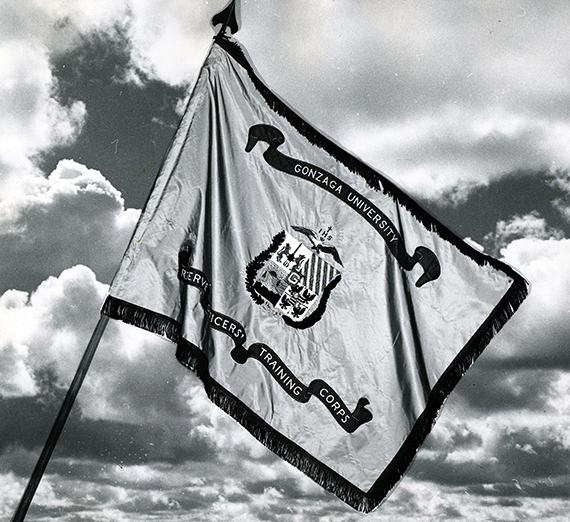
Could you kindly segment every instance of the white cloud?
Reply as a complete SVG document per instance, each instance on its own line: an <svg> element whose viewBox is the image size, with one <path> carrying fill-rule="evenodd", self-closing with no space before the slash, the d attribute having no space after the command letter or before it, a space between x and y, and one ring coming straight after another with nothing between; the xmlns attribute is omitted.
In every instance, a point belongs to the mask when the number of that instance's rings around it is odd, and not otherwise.
<svg viewBox="0 0 570 522"><path fill-rule="evenodd" d="M437 200L443 196L458 201L464 200L473 188L486 185L504 175L517 170L547 169L556 166L570 165L570 124L553 120L538 120L523 113L510 113L501 108L485 109L474 115L472 107L453 105L428 116L418 116L400 121L372 124L346 130L344 143L352 150L372 164L376 165L411 193L428 199Z"/></svg>
<svg viewBox="0 0 570 522"><path fill-rule="evenodd" d="M518 6L505 1L484 10L465 4L451 10L410 4L353 6L332 4L308 9L304 2L264 5L244 4L242 30L239 34L273 87L333 136L414 193L429 197L463 198L474 187L519 168L567 167L570 163L570 126L564 112L555 109L566 105L560 70L565 70L561 61L569 37L558 22L560 13L534 6ZM4 140L11 169L30 170L29 156L77 135L85 116L85 108L79 101L66 108L57 103L55 85L49 69L49 52L61 53L79 44L81 37L95 31L108 32L119 26L131 55L131 71L123 71L125 79L141 82L141 74L176 85L192 82L211 41L210 17L226 4L223 0L203 4L171 0L158 3L146 0L109 2L74 0L66 3L24 1L18 10L5 5L5 54L17 62L2 71L26 98L32 97L36 103L25 103L33 112L26 118L15 117L18 129L10 129L10 140ZM534 27L549 26L549 37ZM33 97L28 86L30 81L36 86ZM521 32L525 34L524 46L519 45ZM385 24L379 35L378 20Z"/></svg>
<svg viewBox="0 0 570 522"><path fill-rule="evenodd" d="M0 383L2 395L6 397L26 395L34 395L39 389L36 379L37 371L43 368L52 367L62 382L70 382L75 370L74 365L78 364L78 347L87 342L90 327L94 327L94 318L105 294L106 286L96 281L92 272L85 267L77 266L62 273L59 278L51 277L41 284L36 291L29 296L23 292L8 291L0 299L0 320L2 324L2 337L0 341L0 356L5 364L0 365Z"/></svg>
<svg viewBox="0 0 570 522"><path fill-rule="evenodd" d="M567 340L570 333L569 244L538 215L528 214L500 223L496 234L506 260L521 270L533 284L532 294L488 350L489 360L552 367L558 372L543 400L550 413L548 419L525 411L491 416L485 424L469 418L461 424L444 423L434 437L440 448L431 446L416 462L432 459L449 478L488 479L478 490L443 485L432 475L427 482L406 478L381 510L365 517L352 513L311 483L308 501L296 499L287 479L307 484L206 399L200 383L175 361L172 346L132 327L110 323L78 400L83 422L94 431L74 461L66 461L75 478L60 478L55 467L45 494L36 500L43 506L74 505L78 514L107 521L136 514L135 518L207 508L213 519L253 520L257 518L355 520L470 519L566 517L565 500L519 498L536 494L543 479L530 476L534 457L567 456L568 374ZM339 2L307 7L305 0L286 3L245 3L243 40L268 83L328 132L414 192L431 197L445 194L461 199L472 189L518 167L565 166L569 161L565 55L569 44L563 3L529 5L498 2L492 6L402 3L355 5ZM226 2L71 0L64 2L22 1L0 7L0 101L7 138L0 145L2 171L10 175L10 191L3 190L0 217L2 282L13 289L0 296L0 386L6 400L33 399L41 386L38 375L49 366L62 386L70 381L99 312L109 281L138 215L100 173L66 159L45 179L34 169L33 156L76 138L88 114L81 101L62 106L49 64L50 54L71 50L87 33L121 27L131 54L131 81L140 81L145 75L177 85L193 79L212 35L207 18ZM149 451L157 440L165 444L157 462L118 465L134 447L133 440ZM1 467L0 505L13 505L24 483ZM113 464L100 464L94 442L105 433L105 444L124 444ZM503 379L514 394L528 379L540 380L544 392L548 375L525 373ZM122 423L135 427L122 442L106 428ZM495 484L497 468L502 471L505 484ZM163 461L197 459L190 465ZM550 39L535 26L549 27ZM558 177L560 188L566 190L566 177ZM13 452L13 462L25 460Z"/></svg>
<svg viewBox="0 0 570 522"><path fill-rule="evenodd" d="M552 385L553 394L549 401L549 405L554 409L554 411L562 415L570 416L570 372L560 372L557 379L553 380ZM567 432L566 439L565 438L566 445L570 446L570 433Z"/></svg>
<svg viewBox="0 0 570 522"><path fill-rule="evenodd" d="M35 154L51 147L68 143L75 138L82 126L86 115L85 105L79 101L73 103L69 106L63 106L55 99L56 87L50 68L47 50L37 43L18 40L8 42L0 42L0 110L2 114L2 126L0 126L0 170L3 179L1 199L5 198L11 187L9 182L20 176L34 172L34 167L30 160Z"/></svg>
<svg viewBox="0 0 570 522"><path fill-rule="evenodd" d="M137 70L168 83L178 84L192 81L203 59L212 35L208 22L211 6L171 0L164 2L74 0L67 2L40 2L25 0L16 4L4 2L0 8L0 110L3 116L0 131L0 172L2 179L0 200L12 191L19 178L31 174L39 176L34 161L38 154L58 146L71 144L82 129L87 117L88 109L81 100L70 101L66 106L58 98L58 85L50 65L50 57L72 50L93 32L112 33L115 37L117 27L129 37L121 43L132 53L133 70L124 72L125 78L141 81Z"/></svg>
<svg viewBox="0 0 570 522"><path fill-rule="evenodd" d="M505 360L522 361L538 366L566 369L570 366L570 359L567 348L567 342L570 337L570 273L568 266L570 259L570 239L543 239L529 237L514 240L501 251L505 261L519 270L530 282L532 286L530 294L513 317L493 341L486 353Z"/></svg>
<svg viewBox="0 0 570 522"><path fill-rule="evenodd" d="M98 2L87 0L64 2L39 2L32 0L17 2L3 2L0 8L0 109L3 123L0 127L0 171L2 182L0 200L8 196L23 175L42 175L35 167L34 160L37 155L54 147L71 144L81 131L87 116L87 109L81 100L73 100L64 105L58 98L58 85L52 70L50 60L53 53L64 52L81 42L80 35L93 30L107 29L116 22L119 14L112 6L119 2Z"/></svg>
<svg viewBox="0 0 570 522"><path fill-rule="evenodd" d="M3 247L0 253L0 262L3 267L2 288L31 289L49 275L58 274L64 269L80 263L90 266L100 278L108 282L117 268L140 211L125 208L121 195L100 173L70 160L62 160L49 177L27 176L14 185L13 190L0 204L0 235Z"/></svg>
<svg viewBox="0 0 570 522"><path fill-rule="evenodd" d="M192 82L203 61L213 35L208 19L215 13L217 3L221 8L225 5L224 1L191 3L180 0L166 0L159 3L151 0L139 0L130 4L131 15L128 32L132 47L132 64L151 78L159 79L171 85L178 85Z"/></svg>
<svg viewBox="0 0 570 522"><path fill-rule="evenodd" d="M31 318L26 308L28 293L11 290L0 297L0 331L5 332L0 343L0 395L4 397L27 395L34 395L37 391L36 384L27 362L29 350L27 343L27 337L28 325Z"/></svg>
<svg viewBox="0 0 570 522"><path fill-rule="evenodd" d="M486 486L488 493L511 495L515 492L513 480L517 480L517 486L532 496L531 489L541 485L539 497L549 490L545 487L548 478L552 486L556 484L563 487L552 491L552 497L565 498L564 488L570 481L570 469L566 464L570 449L567 433L568 417L560 415L530 415L524 412L517 412L509 415L494 415L478 420L472 419L467 422L454 420L451 415L445 415L436 426L425 447L419 453L411 473L413 478L437 483L458 489L466 489L470 494L484 495Z"/></svg>
<svg viewBox="0 0 570 522"><path fill-rule="evenodd" d="M486 9L460 4L451 10L437 3L420 7L407 1L393 5L367 4L357 8L337 2L317 7L299 1L282 5L271 1L267 5L243 4L243 28L239 34L270 84L326 131L411 191L434 199L446 194L452 199L465 197L469 190L517 168L567 167L570 163L570 127L566 113L564 59L569 39L558 10L501 1ZM18 117L20 127L8 134L20 145L7 147L11 169L30 170L29 155L53 146L57 141L73 139L80 128L86 111L79 101L66 108L58 104L48 62L49 53L60 53L77 46L83 36L95 31L108 32L119 26L131 55L131 71L124 71L124 79L141 82L140 73L176 85L192 82L211 41L210 17L225 5L225 0L206 3L168 0L158 3L147 0L117 1L74 0L67 2L20 2L17 7L3 6L6 55L16 58L20 73L4 67L3 75L19 80L22 96L31 97L22 76L35 77L36 103L26 126Z"/></svg>
<svg viewBox="0 0 570 522"><path fill-rule="evenodd" d="M77 400L82 420L92 423L85 426L68 422L69 442L65 442L73 453L78 442L72 435L77 432L82 439L90 427L97 427L101 441L86 439L82 451L88 455L90 446L109 445L105 451L124 460L144 458L151 453L158 459L208 459L214 452L213 436L199 430L200 425L208 421L214 406L206 402L204 391L199 388L196 378L176 361L174 345L137 328L111 320L100 343L86 379ZM0 342L0 393L3 398L35 397L48 402L58 400L45 395L51 389L66 389L70 384L97 321L108 287L97 281L93 272L85 266L78 265L44 281L29 296L23 292L7 291L0 299L0 324L2 331ZM38 422L27 414L21 416L21 423ZM116 431L125 435L123 441L111 435ZM147 444L146 452L141 449L140 444ZM0 449L7 443L1 440ZM119 426L132 425L129 429ZM189 395L194 400L187 402ZM195 402L200 395L204 398Z"/></svg>
<svg viewBox="0 0 570 522"><path fill-rule="evenodd" d="M9 473L0 473L0 516L6 519L13 516L14 512L14 506L16 506L21 494L20 489L24 484L17 480L15 474L11 472Z"/></svg>
<svg viewBox="0 0 570 522"><path fill-rule="evenodd" d="M4 2L0 8L3 15L0 19L0 32L2 41L20 39L24 41L32 41L44 46L52 51L62 52L77 44L82 34L100 30L107 30L114 25L121 22L127 14L129 2L125 0L69 0L63 1L49 0L45 1L31 0L22 0L16 3L10 2Z"/></svg>
<svg viewBox="0 0 570 522"><path fill-rule="evenodd" d="M245 42L259 70L284 98L325 131L413 193L434 199L446 195L451 199L465 197L471 189L519 168L563 168L570 165L570 128L566 85L568 81L566 58L570 37L560 17L569 7L558 2L547 6L503 0L484 7L460 1L451 8L442 0L419 5L413 2L352 4L331 2L324 6L307 8L306 2L294 1L276 7L272 1L262 6L246 3L247 27L237 36Z"/></svg>

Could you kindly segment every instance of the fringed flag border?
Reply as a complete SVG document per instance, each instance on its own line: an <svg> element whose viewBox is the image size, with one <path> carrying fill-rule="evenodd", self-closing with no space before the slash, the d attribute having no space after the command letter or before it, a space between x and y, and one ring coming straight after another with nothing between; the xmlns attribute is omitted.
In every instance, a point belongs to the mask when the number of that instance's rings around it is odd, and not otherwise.
<svg viewBox="0 0 570 522"><path fill-rule="evenodd" d="M359 511L370 512L383 502L403 477L433 425L443 404L460 379L506 322L515 312L528 294L529 283L510 266L471 247L435 218L390 180L342 148L308 123L266 86L254 69L241 46L231 37L216 38L214 45L219 45L240 65L246 70L252 82L271 110L285 119L312 144L324 150L354 173L362 176L371 188L388 195L405 208L429 231L434 232L481 266L489 265L511 278L513 282L501 300L443 374L430 392L426 407L398 452L370 489L366 493L278 432L209 375L207 358L201 350L181 337L181 323L169 317L110 296L103 305L102 312L110 317L155 333L178 344L176 355L180 363L196 373L203 382L208 396L215 404L235 419L263 444L279 456L299 469L316 482Z"/></svg>

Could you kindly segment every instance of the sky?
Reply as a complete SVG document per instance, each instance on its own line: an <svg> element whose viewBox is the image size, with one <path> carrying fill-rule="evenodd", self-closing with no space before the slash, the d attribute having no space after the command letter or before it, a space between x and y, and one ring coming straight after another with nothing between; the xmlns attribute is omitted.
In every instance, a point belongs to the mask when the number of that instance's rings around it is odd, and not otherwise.
<svg viewBox="0 0 570 522"><path fill-rule="evenodd" d="M173 344L135 328L111 320L28 515L27 521L205 521L356 522L566 520L570 505L570 131L570 3L560 0L427 1L325 0L242 0L242 28L237 36L267 84L315 126L397 183L461 236L518 269L532 284L531 294L456 387L407 475L382 506L369 515L358 514L268 451L233 420L209 402L197 378L175 361ZM225 5L225 0L0 0L0 465L0 518L7 521L13 514L97 319L103 302L214 34L208 20Z"/></svg>

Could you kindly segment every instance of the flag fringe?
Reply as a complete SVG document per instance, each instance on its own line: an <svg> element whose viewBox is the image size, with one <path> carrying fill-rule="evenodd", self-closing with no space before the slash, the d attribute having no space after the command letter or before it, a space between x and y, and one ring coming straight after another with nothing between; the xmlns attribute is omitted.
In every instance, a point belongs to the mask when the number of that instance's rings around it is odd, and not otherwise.
<svg viewBox="0 0 570 522"><path fill-rule="evenodd" d="M179 341L181 327L179 322L165 315L160 314L109 295L103 305L101 312L109 317L157 334L170 340L176 343Z"/></svg>
<svg viewBox="0 0 570 522"><path fill-rule="evenodd" d="M255 69L245 51L235 39L225 36L216 41L237 63L245 69L254 86L268 105L270 109L283 118L313 145L322 149L354 173L361 176L373 190L381 191L408 210L428 231L435 232L438 236L454 245L460 252L469 257L481 266L490 265L511 275L513 271L511 267L475 249L460 238L456 233L440 222L406 193L383 173L371 167L344 149L330 138L310 124L267 86Z"/></svg>
<svg viewBox="0 0 570 522"><path fill-rule="evenodd" d="M432 389L425 408L398 452L371 488L365 492L313 457L302 448L279 433L210 376L207 357L203 351L180 336L180 323L168 317L108 296L102 309L102 313L170 339L177 344L176 357L181 364L196 373L203 383L207 394L211 401L236 420L258 440L277 455L296 467L317 483L357 510L366 513L371 512L386 500L412 463L421 445L431 430L445 402L453 389L489 343L519 307L528 294L528 283L520 276L512 285L493 311L454 360Z"/></svg>
<svg viewBox="0 0 570 522"><path fill-rule="evenodd" d="M180 363L197 374L202 381L207 394L210 400L238 422L246 429L260 442L278 456L291 464L304 473L317 483L354 508L362 512L370 512L378 503L370 500L365 492L356 487L333 470L313 457L302 448L288 439L269 425L260 417L248 408L230 392L210 377L208 370L208 362L206 356L199 348L182 338L177 348L176 357Z"/></svg>

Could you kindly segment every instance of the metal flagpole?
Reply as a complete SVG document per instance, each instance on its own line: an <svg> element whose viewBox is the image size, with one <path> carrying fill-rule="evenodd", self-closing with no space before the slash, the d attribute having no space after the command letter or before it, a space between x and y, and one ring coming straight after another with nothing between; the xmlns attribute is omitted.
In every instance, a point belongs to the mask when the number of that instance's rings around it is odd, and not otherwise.
<svg viewBox="0 0 570 522"><path fill-rule="evenodd" d="M102 313L94 330L72 382L68 390L50 433L19 504L11 522L23 522L37 488L40 482L73 405L90 365L101 338L107 325L109 317Z"/></svg>

